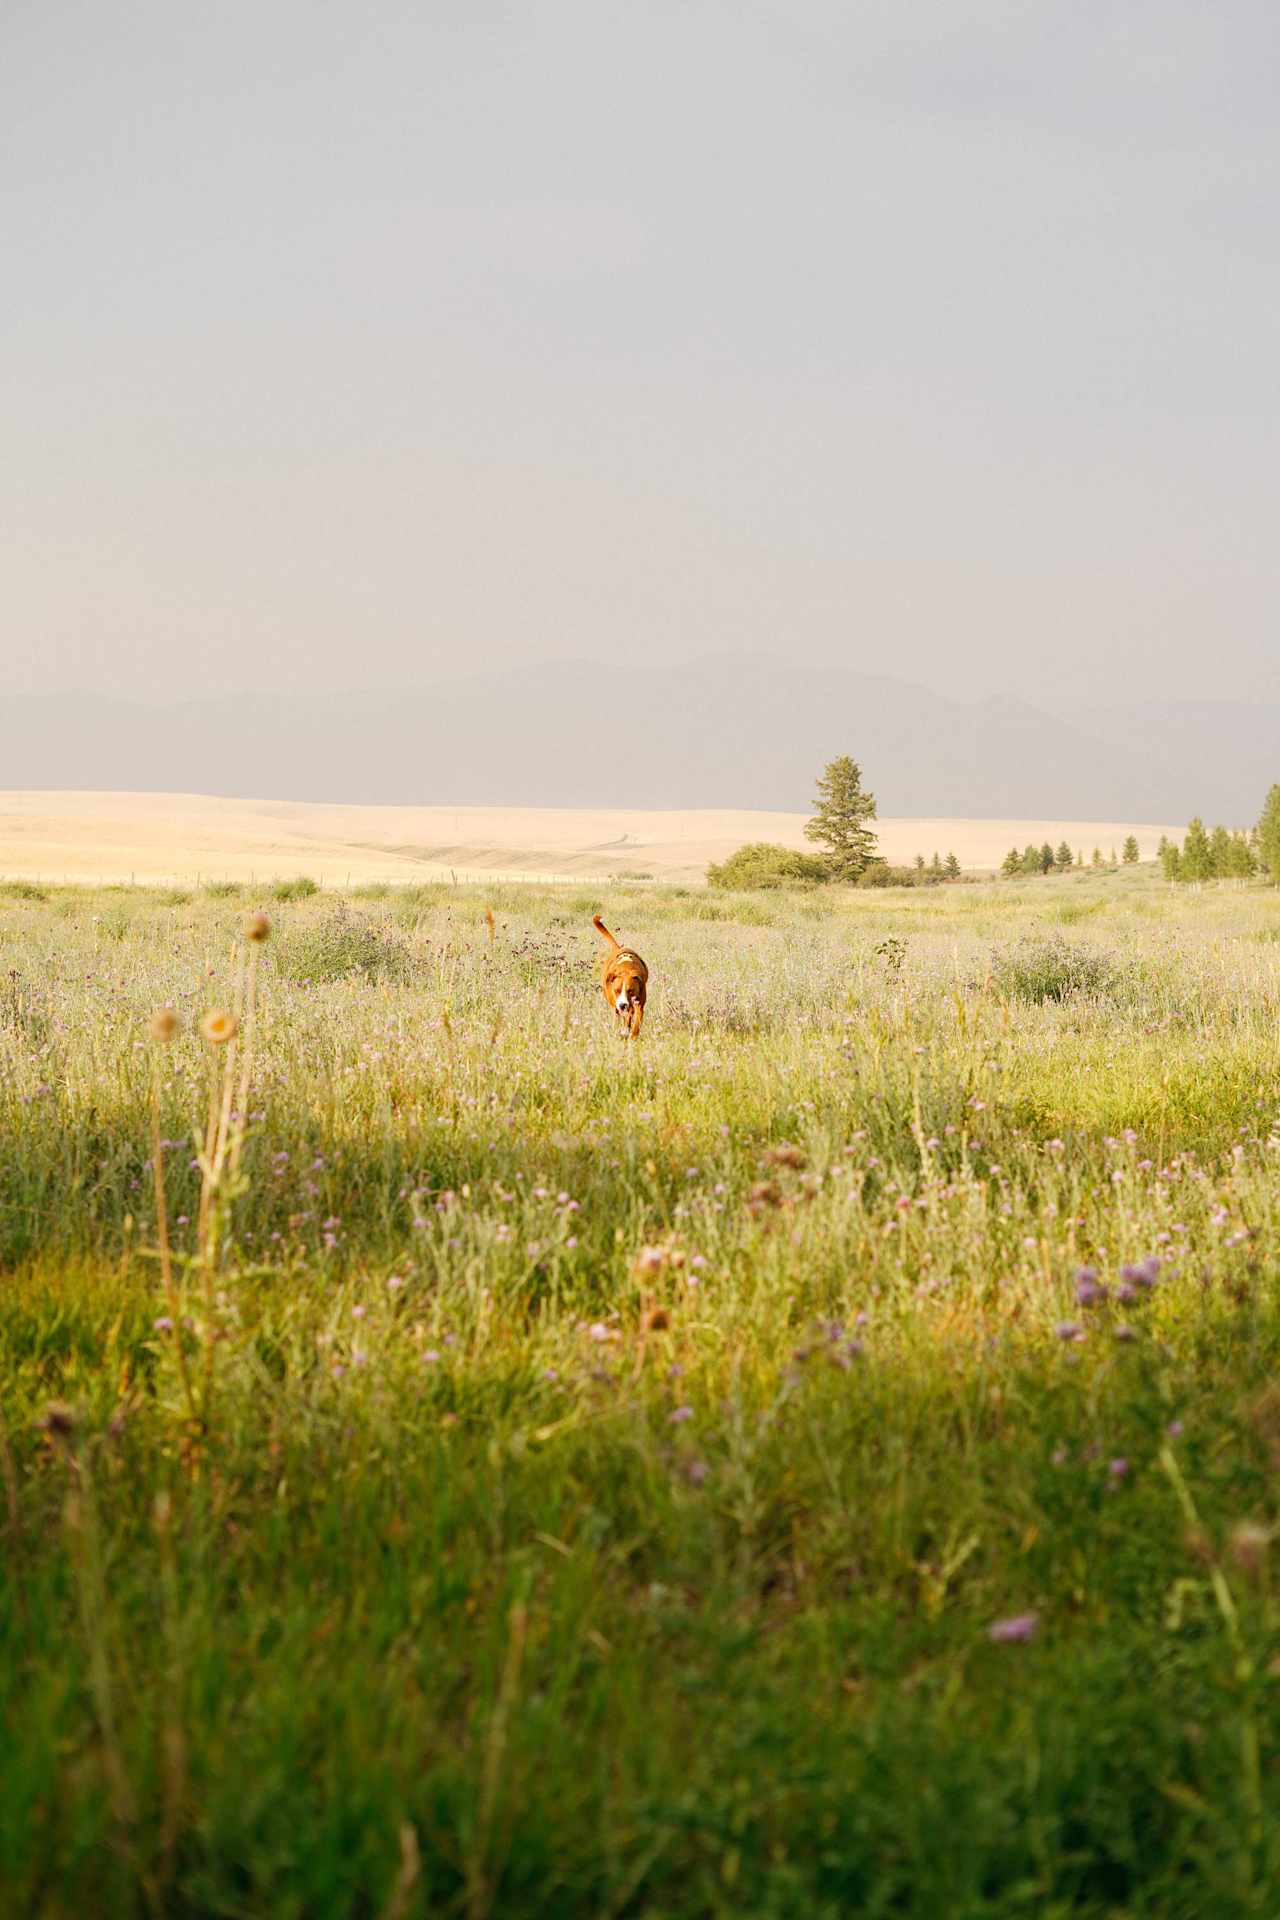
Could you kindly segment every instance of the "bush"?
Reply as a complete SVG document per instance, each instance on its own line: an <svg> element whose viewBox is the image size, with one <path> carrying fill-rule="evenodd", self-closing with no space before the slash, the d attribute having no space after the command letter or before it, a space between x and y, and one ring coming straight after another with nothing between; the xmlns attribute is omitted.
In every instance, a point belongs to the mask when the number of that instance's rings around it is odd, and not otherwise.
<svg viewBox="0 0 1280 1920"><path fill-rule="evenodd" d="M206 883L203 890L208 897L215 898L232 898L237 897L243 892L242 883L226 880L214 880Z"/></svg>
<svg viewBox="0 0 1280 1920"><path fill-rule="evenodd" d="M758 890L793 885L812 885L825 883L830 878L827 866L822 858L768 843L748 843L737 850L722 864L709 866L707 874L708 884L713 887L740 890Z"/></svg>
<svg viewBox="0 0 1280 1920"><path fill-rule="evenodd" d="M876 861L865 868L856 883L859 888L912 887L922 884L918 871L911 867L890 866L887 862Z"/></svg>
<svg viewBox="0 0 1280 1920"><path fill-rule="evenodd" d="M410 971L410 953L399 935L388 924L375 925L341 904L321 918L293 932L281 943L280 965L290 978L318 983L334 981L357 973L371 979L403 980Z"/></svg>
<svg viewBox="0 0 1280 1920"><path fill-rule="evenodd" d="M1096 950L1055 936L1047 939L1026 939L994 956L989 977L996 991L1008 997L1035 1003L1060 1002L1079 995L1099 997L1113 984L1114 968L1109 958Z"/></svg>
<svg viewBox="0 0 1280 1920"><path fill-rule="evenodd" d="M0 894L7 898L30 902L44 902L47 898L47 893L34 883L23 880L11 880L0 884Z"/></svg>
<svg viewBox="0 0 1280 1920"><path fill-rule="evenodd" d="M300 876L293 879L275 882L271 890L271 897L278 902L289 902L312 897L320 891L318 883L314 879L307 876Z"/></svg>

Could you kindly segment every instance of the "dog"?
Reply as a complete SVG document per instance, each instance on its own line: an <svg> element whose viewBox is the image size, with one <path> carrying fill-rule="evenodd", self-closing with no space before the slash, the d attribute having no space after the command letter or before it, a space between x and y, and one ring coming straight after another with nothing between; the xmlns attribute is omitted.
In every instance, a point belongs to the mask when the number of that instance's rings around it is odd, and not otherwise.
<svg viewBox="0 0 1280 1920"><path fill-rule="evenodd" d="M646 1000L648 973L647 965L634 950L622 947L598 914L593 917L593 926L609 944L602 960L602 984L605 1001L630 1038L637 1039L643 1022Z"/></svg>

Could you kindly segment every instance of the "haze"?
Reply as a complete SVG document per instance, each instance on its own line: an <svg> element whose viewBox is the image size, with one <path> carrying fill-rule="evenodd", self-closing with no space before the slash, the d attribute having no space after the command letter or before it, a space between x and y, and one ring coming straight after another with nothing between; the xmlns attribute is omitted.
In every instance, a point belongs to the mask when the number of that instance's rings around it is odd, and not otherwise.
<svg viewBox="0 0 1280 1920"><path fill-rule="evenodd" d="M1280 699L1276 612L1277 13L1271 5L1014 3L579 5L83 5L18 0L0 27L1 201L10 281L3 307L5 626L0 692L141 696L402 689L572 658L598 663L604 712L637 674L736 649L828 669L898 674L950 699L1012 693L1062 711L1102 699Z"/></svg>

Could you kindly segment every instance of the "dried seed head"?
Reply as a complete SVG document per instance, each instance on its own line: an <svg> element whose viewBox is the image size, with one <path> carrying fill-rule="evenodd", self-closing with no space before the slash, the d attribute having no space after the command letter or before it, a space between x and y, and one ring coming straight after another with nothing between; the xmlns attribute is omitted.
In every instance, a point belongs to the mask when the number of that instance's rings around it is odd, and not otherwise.
<svg viewBox="0 0 1280 1920"><path fill-rule="evenodd" d="M658 1305L651 1308L644 1316L643 1323L645 1330L651 1332L660 1332L668 1330L670 1326L670 1314L666 1307Z"/></svg>
<svg viewBox="0 0 1280 1920"><path fill-rule="evenodd" d="M201 1027L202 1034L209 1043L216 1046L225 1044L234 1038L238 1030L238 1023L234 1014L227 1010L215 1009L209 1011L204 1017Z"/></svg>
<svg viewBox="0 0 1280 1920"><path fill-rule="evenodd" d="M179 1032L181 1023L175 1011L169 1007L162 1007L153 1014L150 1025L152 1037L157 1041L167 1043Z"/></svg>
<svg viewBox="0 0 1280 1920"><path fill-rule="evenodd" d="M807 1166L807 1156L801 1149L788 1143L783 1143L767 1150L762 1156L762 1164L777 1168L785 1168L799 1172Z"/></svg>
<svg viewBox="0 0 1280 1920"><path fill-rule="evenodd" d="M1265 1568L1270 1542L1270 1534L1265 1528L1254 1522L1242 1522L1231 1531L1228 1544L1232 1559L1238 1568L1250 1577L1257 1577Z"/></svg>
<svg viewBox="0 0 1280 1920"><path fill-rule="evenodd" d="M271 931L268 917L263 912L256 912L247 917L244 930L246 939L251 942L260 943L268 939Z"/></svg>
<svg viewBox="0 0 1280 1920"><path fill-rule="evenodd" d="M55 1401L49 1403L38 1425L53 1438L68 1439L75 1432L76 1420L75 1410L65 1402Z"/></svg>

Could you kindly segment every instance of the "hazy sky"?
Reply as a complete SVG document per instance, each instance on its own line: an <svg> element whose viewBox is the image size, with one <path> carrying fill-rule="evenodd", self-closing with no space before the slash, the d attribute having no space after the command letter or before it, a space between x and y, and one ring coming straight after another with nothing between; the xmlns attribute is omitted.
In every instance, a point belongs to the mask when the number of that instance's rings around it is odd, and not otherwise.
<svg viewBox="0 0 1280 1920"><path fill-rule="evenodd" d="M0 211L7 273L0 318L1 689L416 686L516 659L591 655L625 678L636 660L744 647L898 673L947 692L1278 694L1277 440L1280 315L1280 13L1273 0L738 0L493 4L485 0L114 0L6 0L0 11Z"/></svg>

